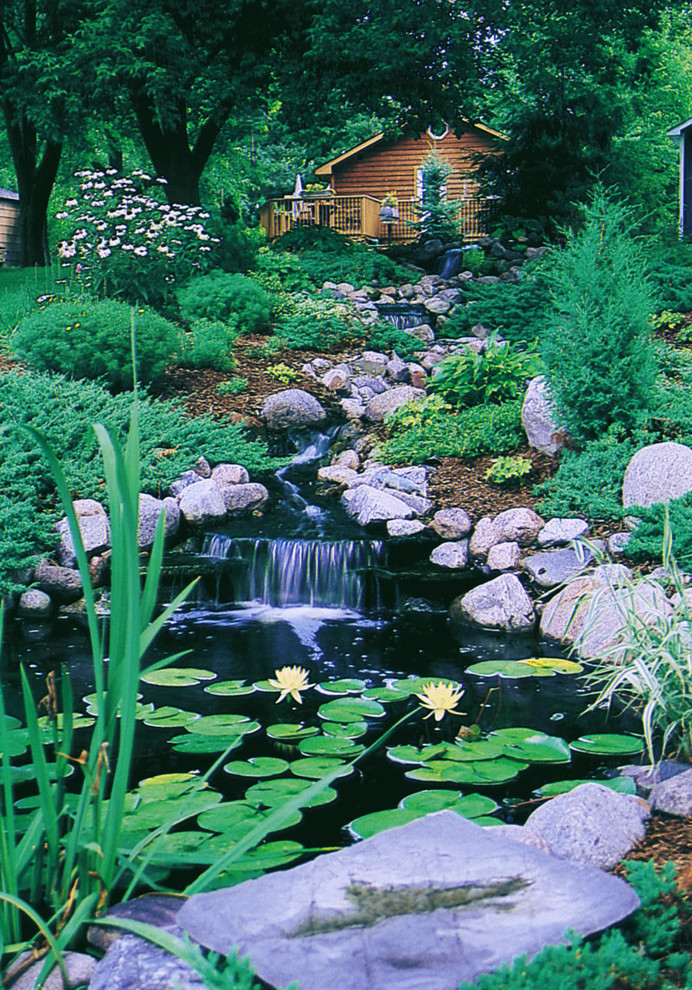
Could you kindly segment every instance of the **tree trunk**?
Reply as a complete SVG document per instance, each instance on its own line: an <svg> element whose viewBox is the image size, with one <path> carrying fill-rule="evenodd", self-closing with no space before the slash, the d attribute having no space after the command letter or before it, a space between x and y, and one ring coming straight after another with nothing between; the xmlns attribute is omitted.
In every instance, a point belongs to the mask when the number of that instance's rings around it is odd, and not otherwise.
<svg viewBox="0 0 692 990"><path fill-rule="evenodd" d="M223 122L208 119L201 127L194 147L190 148L186 124L187 108L182 100L178 106L175 120L165 125L157 118L155 109L147 94L140 88L131 88L131 100L141 134L151 160L158 175L166 179L165 194L170 204L200 205L199 181L213 148Z"/></svg>
<svg viewBox="0 0 692 990"><path fill-rule="evenodd" d="M47 210L62 152L62 142L46 140L39 161L39 143L35 128L24 116L18 119L8 102L3 102L3 109L7 125L7 132L17 178L20 201L19 226L20 234L20 266L27 267L38 265L43 266L49 263L49 253L47 249Z"/></svg>

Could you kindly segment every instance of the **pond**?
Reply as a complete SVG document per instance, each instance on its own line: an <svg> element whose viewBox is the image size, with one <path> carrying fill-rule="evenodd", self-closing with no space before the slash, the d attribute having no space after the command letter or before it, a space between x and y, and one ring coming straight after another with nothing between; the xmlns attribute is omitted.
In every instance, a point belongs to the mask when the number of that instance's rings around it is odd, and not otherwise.
<svg viewBox="0 0 692 990"><path fill-rule="evenodd" d="M421 566L426 543L383 543L342 519L331 502L315 496L308 458L280 473L278 508L260 521L246 521L203 536L171 560L166 591L171 597L184 576L202 574L192 598L169 622L148 659L180 654L173 669L148 675L141 685L134 796L126 827L133 844L181 805L181 821L172 834L159 840L154 861L159 879L182 886L285 799L338 766L343 775L257 850L223 873L219 882L230 883L294 860L309 851L333 848L447 805L483 824L524 821L538 789L564 780L610 776L623 754L638 752L640 741L608 737L574 744L577 739L597 733L622 733L634 727L599 712L582 715L588 701L583 681L554 649L547 654L534 639L505 639L460 628L448 621L447 606L467 580L436 576ZM6 652L8 707L19 708L17 668L21 660L36 680L39 698L47 672L64 665L85 715L91 710L91 663L85 630L62 617L43 639L30 629L10 637ZM448 683L459 715L447 712L438 722L420 705L428 684ZM308 686L281 698L276 672L285 667L302 668ZM195 781L227 749L202 796L189 797ZM352 766L355 759L398 720L403 720L383 747ZM539 664L515 663L541 655Z"/></svg>

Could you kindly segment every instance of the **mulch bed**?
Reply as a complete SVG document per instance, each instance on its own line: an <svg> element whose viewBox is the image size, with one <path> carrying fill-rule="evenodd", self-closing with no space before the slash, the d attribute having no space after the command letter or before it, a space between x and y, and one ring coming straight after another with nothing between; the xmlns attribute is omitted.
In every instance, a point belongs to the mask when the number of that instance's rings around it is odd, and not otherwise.
<svg viewBox="0 0 692 990"><path fill-rule="evenodd" d="M678 885L688 896L692 895L692 817L680 818L662 814L653 814L646 824L646 835L625 858L624 862L631 860L653 860L658 866L670 861L676 865ZM624 868L620 864L614 872L624 876Z"/></svg>

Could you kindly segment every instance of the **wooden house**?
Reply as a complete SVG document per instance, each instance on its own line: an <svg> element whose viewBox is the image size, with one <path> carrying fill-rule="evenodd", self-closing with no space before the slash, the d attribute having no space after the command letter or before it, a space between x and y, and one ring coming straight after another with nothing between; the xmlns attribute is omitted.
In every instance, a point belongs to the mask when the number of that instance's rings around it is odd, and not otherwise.
<svg viewBox="0 0 692 990"><path fill-rule="evenodd" d="M679 198L679 220L680 236L687 240L692 239L692 118L671 129L667 132L679 147L680 161Z"/></svg>
<svg viewBox="0 0 692 990"><path fill-rule="evenodd" d="M423 164L432 152L449 164L453 170L446 184L445 196L460 203L458 218L463 237L472 239L484 233L490 204L478 197L474 177L477 155L497 153L497 140L503 135L481 124L474 124L458 137L446 127L437 132L429 130L418 138L406 137L391 139L380 133L321 165L314 171L317 176L329 182L327 193L316 195L289 196L266 203L261 210L261 222L270 240L297 226L313 225L328 226L352 238L402 241L415 239L417 233L410 223L420 218L415 206L422 200ZM390 193L397 198L398 219L392 220L380 216L382 201Z"/></svg>
<svg viewBox="0 0 692 990"><path fill-rule="evenodd" d="M15 192L0 188L0 263L7 265L15 265L19 263L20 257L19 228L19 196Z"/></svg>

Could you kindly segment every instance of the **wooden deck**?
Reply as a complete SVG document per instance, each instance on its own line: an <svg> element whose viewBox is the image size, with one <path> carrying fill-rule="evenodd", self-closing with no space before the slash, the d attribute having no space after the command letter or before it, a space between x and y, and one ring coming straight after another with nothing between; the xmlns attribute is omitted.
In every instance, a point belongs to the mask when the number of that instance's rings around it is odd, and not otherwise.
<svg viewBox="0 0 692 990"><path fill-rule="evenodd" d="M296 199L292 197L271 200L264 204L260 213L260 220L269 240L273 240L296 228L313 226L328 227L352 239L359 240L376 240L380 242L402 242L415 240L419 234L411 224L421 218L415 208L415 201L399 202L399 221L384 224L380 219L380 201L372 196L337 196ZM457 217L463 239L470 241L487 233L487 225L491 212L491 201L472 197L461 202Z"/></svg>

